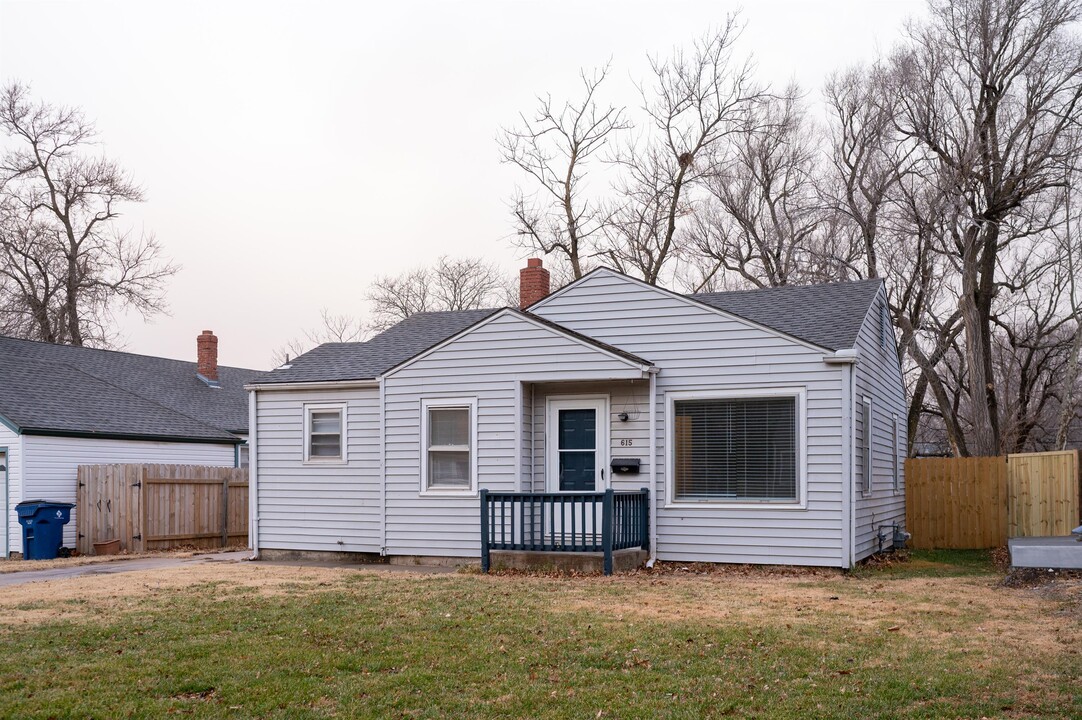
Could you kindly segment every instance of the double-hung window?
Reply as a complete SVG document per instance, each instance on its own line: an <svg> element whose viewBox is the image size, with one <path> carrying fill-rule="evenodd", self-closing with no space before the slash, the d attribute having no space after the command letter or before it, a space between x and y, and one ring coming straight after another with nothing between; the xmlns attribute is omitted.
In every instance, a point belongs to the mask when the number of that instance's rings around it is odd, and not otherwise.
<svg viewBox="0 0 1082 720"><path fill-rule="evenodd" d="M463 399L427 399L422 401L422 483L421 488L423 492L443 493L471 493L475 492L476 460L475 453L476 439L475 426L476 402L473 398Z"/></svg>
<svg viewBox="0 0 1082 720"><path fill-rule="evenodd" d="M861 446L862 468L862 495L867 496L872 493L874 478L874 457L873 453L874 419L872 398L865 396L862 401L862 441Z"/></svg>
<svg viewBox="0 0 1082 720"><path fill-rule="evenodd" d="M310 405L305 407L305 461L312 463L341 463L346 461L345 425L345 407L341 405Z"/></svg>
<svg viewBox="0 0 1082 720"><path fill-rule="evenodd" d="M801 467L801 392L786 391L705 397L676 398L672 404L672 426L673 470L672 498L674 502L800 503Z"/></svg>

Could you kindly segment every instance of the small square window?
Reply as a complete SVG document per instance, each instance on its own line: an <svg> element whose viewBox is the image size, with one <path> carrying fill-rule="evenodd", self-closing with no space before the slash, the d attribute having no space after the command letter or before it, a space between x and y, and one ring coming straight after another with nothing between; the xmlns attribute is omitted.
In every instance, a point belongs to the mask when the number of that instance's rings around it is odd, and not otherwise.
<svg viewBox="0 0 1082 720"><path fill-rule="evenodd" d="M344 408L340 406L308 406L306 410L306 424L305 459L309 462L345 462L344 424Z"/></svg>

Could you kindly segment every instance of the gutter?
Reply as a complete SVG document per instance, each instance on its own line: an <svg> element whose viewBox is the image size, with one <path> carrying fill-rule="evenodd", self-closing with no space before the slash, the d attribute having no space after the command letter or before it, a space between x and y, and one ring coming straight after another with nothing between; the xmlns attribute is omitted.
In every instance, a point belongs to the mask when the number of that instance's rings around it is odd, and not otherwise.
<svg viewBox="0 0 1082 720"><path fill-rule="evenodd" d="M20 434L31 436L64 437L159 442L214 444L222 445L227 444L236 445L245 443L243 439L236 437L200 437L127 433L99 432L78 431L57 429L23 427Z"/></svg>
<svg viewBox="0 0 1082 720"><path fill-rule="evenodd" d="M838 350L831 354L823 356L823 361L829 365L855 365L859 360L859 351L855 349L846 349Z"/></svg>
<svg viewBox="0 0 1082 720"><path fill-rule="evenodd" d="M244 389L249 391L262 390L306 390L339 389L375 388L379 386L378 379L370 379L366 380L329 381L303 382L259 383L245 384Z"/></svg>

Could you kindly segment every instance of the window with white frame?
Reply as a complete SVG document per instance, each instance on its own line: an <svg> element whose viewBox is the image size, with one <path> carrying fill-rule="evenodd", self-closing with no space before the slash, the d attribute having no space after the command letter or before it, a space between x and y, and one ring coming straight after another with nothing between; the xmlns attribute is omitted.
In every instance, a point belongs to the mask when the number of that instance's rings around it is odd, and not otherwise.
<svg viewBox="0 0 1082 720"><path fill-rule="evenodd" d="M899 418L897 414L892 415L892 438L893 458L892 471L893 491L897 494L900 490L900 465L901 461L900 456L901 452L900 443L900 435Z"/></svg>
<svg viewBox="0 0 1082 720"><path fill-rule="evenodd" d="M310 405L305 407L305 461L315 463L322 462L333 463L346 461L345 426L345 408L341 405Z"/></svg>
<svg viewBox="0 0 1082 720"><path fill-rule="evenodd" d="M799 502L800 468L800 401L795 393L674 399L672 409L673 480L672 497L675 502Z"/></svg>
<svg viewBox="0 0 1082 720"><path fill-rule="evenodd" d="M862 467L862 494L866 496L872 493L874 471L873 464L873 431L874 423L872 401L870 397L864 397L862 401L862 443L861 447Z"/></svg>
<svg viewBox="0 0 1082 720"><path fill-rule="evenodd" d="M476 400L464 399L422 400L422 492L453 492L472 493L475 488L475 420Z"/></svg>

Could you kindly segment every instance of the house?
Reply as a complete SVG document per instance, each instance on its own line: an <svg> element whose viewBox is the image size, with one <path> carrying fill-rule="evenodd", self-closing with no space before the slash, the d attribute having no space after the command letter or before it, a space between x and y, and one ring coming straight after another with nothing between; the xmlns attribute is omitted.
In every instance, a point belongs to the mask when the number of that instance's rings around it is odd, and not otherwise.
<svg viewBox="0 0 1082 720"><path fill-rule="evenodd" d="M233 466L246 464L248 421L246 384L259 375L259 371L217 366L217 337L205 330L197 339L197 363L127 353L0 337L0 502L4 503L3 557L21 550L21 535L14 508L21 500L36 499L75 503L78 465L84 464L127 463L155 463ZM64 545L75 546L75 516L65 529Z"/></svg>
<svg viewBox="0 0 1082 720"><path fill-rule="evenodd" d="M553 551L598 549L597 525L609 526L599 499L611 488L618 508L643 498L640 520L616 511L615 528L661 560L786 564L846 567L891 544L904 521L905 400L896 345L881 280L683 296L601 267L549 295L548 272L536 258L521 271L521 308L416 314L367 342L325 344L252 382L251 539L257 554L348 553L358 557L479 559L490 547Z"/></svg>

